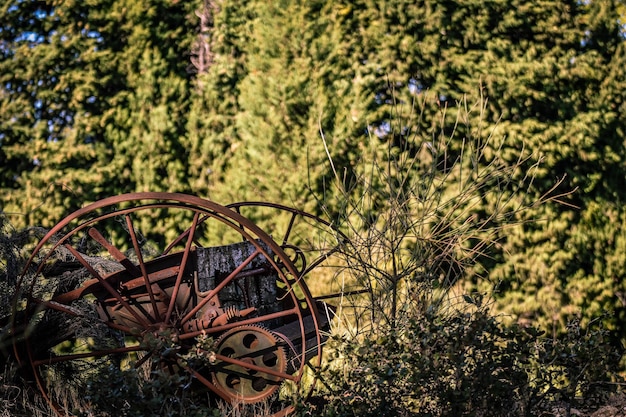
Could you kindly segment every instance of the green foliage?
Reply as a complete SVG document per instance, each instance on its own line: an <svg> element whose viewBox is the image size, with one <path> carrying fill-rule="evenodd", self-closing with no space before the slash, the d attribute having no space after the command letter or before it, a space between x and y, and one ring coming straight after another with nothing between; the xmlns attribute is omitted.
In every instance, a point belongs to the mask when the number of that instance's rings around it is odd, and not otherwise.
<svg viewBox="0 0 626 417"><path fill-rule="evenodd" d="M327 382L332 393L327 395L329 405L324 415L405 416L513 415L528 384L527 376L518 359L528 347L517 344L492 316L484 312L456 313L446 317L437 317L430 314L412 318L401 328L389 329L374 340L367 339L361 342L342 340L331 359Z"/></svg>
<svg viewBox="0 0 626 417"><path fill-rule="evenodd" d="M413 301L411 290L440 296L461 283L470 293L496 290L498 309L512 314L512 320L544 327L554 341L568 336L568 317L579 316L584 327L600 316L618 340L626 335L625 195L626 45L624 38L624 2L584 1L353 1L267 2L131 0L47 1L9 1L0 7L0 206L19 230L25 226L51 226L67 212L97 198L130 191L161 190L190 192L226 203L243 199L275 201L326 214L335 222L353 219L354 235L367 248L348 259L369 291L369 308L392 327L399 312L425 309L392 298L400 294ZM458 169L474 165L469 173L482 182L461 194L466 179ZM188 74L190 52L198 59L200 50L195 75ZM459 266L470 280L453 279ZM368 270L357 266L363 258L376 268ZM537 205L547 195L565 197ZM259 220L262 228L279 219ZM200 10L201 32L193 11ZM503 166L517 166L513 171L497 171ZM7 278L15 275L6 260ZM423 278L438 267L437 277ZM176 227L165 220L163 230ZM393 249L381 256L380 248Z"/></svg>
<svg viewBox="0 0 626 417"><path fill-rule="evenodd" d="M537 205L520 221L541 219L546 222L520 226L499 239L500 249L481 275L490 277L488 284L474 283L480 291L499 285L503 309L563 331L567 316L575 312L594 317L582 300L595 300L599 291L576 284L580 297L570 297L569 283L597 282L603 293L621 292L622 275L599 278L581 264L592 258L601 262L602 255L585 251L576 242L576 230L587 230L586 220L596 208L622 216L624 156L624 40L618 20L624 5L595 2L545 2L539 5L526 2L408 2L364 0L347 4L336 2L288 2L240 5L228 2L212 3L213 25L207 30L212 62L197 80L189 135L192 149L201 155L194 162L192 191L221 201L252 200L288 201L301 208L314 210L311 195L340 199L326 155L328 151L336 171L350 189L351 173L365 158L381 164L389 147L412 157L420 149L398 120L414 117L411 128L434 133L437 125L446 137L455 132L448 148L458 154L475 129L492 132L493 137L508 137L498 153L504 162L515 163L522 148L535 157L521 166L528 171L536 160L542 161L524 195L528 206L551 190L557 195L577 189L560 204ZM486 99L479 118L466 123L442 116L481 98ZM476 213L490 213L495 200L486 198L476 204ZM596 302L602 308L615 308L616 303L603 299ZM598 235L591 245L604 246ZM619 314L611 325L621 328ZM556 177L564 181L553 191ZM615 223L610 234L620 233Z"/></svg>
<svg viewBox="0 0 626 417"><path fill-rule="evenodd" d="M549 401L561 400L570 406L581 402L583 407L593 408L606 403L610 395L617 391L618 384L623 383L623 376L618 373L620 360L623 354L623 348L615 346L615 333L606 330L601 323L601 317L586 326L582 326L578 318L570 320L567 325L567 333L556 338L537 338L528 358L531 365L528 370L531 375L531 402L540 406Z"/></svg>
<svg viewBox="0 0 626 417"><path fill-rule="evenodd" d="M166 370L155 369L150 374L149 378L140 384L138 383L142 378L136 373L143 372L135 369L121 370L117 367L113 367L94 378L87 386L82 396L88 407L83 412L77 411L78 416L87 416L91 415L139 417L148 416L187 416L191 417L220 416L219 410L206 405L206 398L195 396L184 390L192 383L178 375L170 373ZM171 394L176 391L176 395Z"/></svg>
<svg viewBox="0 0 626 417"><path fill-rule="evenodd" d="M479 291L499 284L503 309L563 331L567 316L578 311L589 321L598 310L624 308L610 293L621 294L622 267L610 265L610 277L597 272L605 256L619 264L619 239L603 238L619 235L619 221L598 232L589 220L604 212L619 220L624 217L624 145L626 44L623 35L624 2L512 2L370 1L253 2L96 0L87 2L10 1L0 9L0 108L5 116L0 123L0 203L4 212L15 213L14 225L52 225L67 211L103 196L132 191L161 190L189 192L227 203L237 200L269 200L319 212L312 196L338 197L327 153L341 177L366 158L381 160L389 146L413 157L420 149L396 120L415 117L415 127L425 131L437 125L446 136L456 132L448 147L458 154L475 128L508 138L499 155L505 162L515 162L521 147L542 161L526 194L528 206L552 189L556 178L564 178L555 194L576 190L563 204L538 205L526 217L546 220L545 224L521 225L500 240L501 250L482 274L492 281L473 283ZM480 125L440 117L481 97L485 99ZM476 212L489 213L495 200L477 201ZM610 326L623 328L623 313L619 310ZM188 73L191 54L196 75ZM588 249L606 248L601 255Z"/></svg>
<svg viewBox="0 0 626 417"><path fill-rule="evenodd" d="M63 213L104 196L145 189L163 189L185 191L187 156L181 141L189 92L185 56L191 44L195 22L187 17L196 5L189 2L173 2L157 0L148 2L98 0L83 2L29 1L7 1L0 9L0 107L4 116L0 124L0 185L3 189L0 205L5 213L21 214L11 219L17 228L29 225L51 226Z"/></svg>
<svg viewBox="0 0 626 417"><path fill-rule="evenodd" d="M325 402L323 406L301 406L300 415L347 416L526 416L542 415L558 403L579 409L594 409L605 402L621 380L615 373L619 356L606 338L611 334L600 327L582 328L578 322L572 322L567 335L556 339L546 338L537 329L505 325L484 308L470 309L466 307L446 314L427 313L406 319L401 326L387 329L373 338L334 337L330 343L329 363L320 375L324 386L322 393Z"/></svg>

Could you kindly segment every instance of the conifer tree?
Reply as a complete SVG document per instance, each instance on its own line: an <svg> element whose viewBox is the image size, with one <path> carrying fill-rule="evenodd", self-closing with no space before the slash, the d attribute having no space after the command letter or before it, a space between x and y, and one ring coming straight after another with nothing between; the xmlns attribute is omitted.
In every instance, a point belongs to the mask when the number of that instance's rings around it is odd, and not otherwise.
<svg viewBox="0 0 626 417"><path fill-rule="evenodd" d="M86 2L64 1L6 1L0 10L0 49L2 53L0 64L0 106L4 117L0 121L1 159L0 174L3 191L0 199L3 212L25 215L13 221L17 227L36 224L46 226L59 219L62 213L104 196L149 188L185 190L187 155L178 142L183 133L188 96L188 54L196 22L190 13L197 5L187 2L107 0Z"/></svg>
<svg viewBox="0 0 626 417"><path fill-rule="evenodd" d="M618 2L492 2L422 1L416 2L363 0L346 3L328 1L301 3L285 1L271 5L253 3L246 5L247 23L240 23L241 14L228 13L236 6L224 1L215 15L216 27L210 43L215 53L203 92L214 105L205 106L209 119L220 122L220 132L195 133L196 149L219 145L225 157L212 172L214 181L201 183L207 193L236 199L260 196L270 200L308 200L300 190L304 175L290 176L293 170L306 171L306 181L319 195L327 191L330 167L324 163L326 156L318 133L323 131L330 154L339 172L348 172L363 155L383 158L386 149L404 141L399 115L425 94L433 94L439 104L422 110L420 122L428 130L446 108L458 105L466 94L487 97L489 105L482 114L482 127L499 137L508 137L509 148L502 149L503 157L516 158L522 149L543 162L526 196L529 201L537 200L561 178L567 178L554 193L578 189L565 203L542 206L520 220L524 225L501 236L502 252L484 260L490 285L498 285L507 310L538 318L559 328L571 313L585 314L622 305L610 292L621 292L622 267L610 266L612 277L600 276L598 267L604 259L616 259L620 248L624 193L624 41ZM444 134L456 128L457 148L472 128L449 119L442 127ZM615 222L597 229L593 224L609 216ZM485 200L476 213L489 212L491 203ZM604 247L601 253L589 252L590 247ZM230 84L212 84L218 77ZM221 96L229 107L224 113ZM306 161L297 152L308 152ZM223 27L238 28L229 33Z"/></svg>
<svg viewBox="0 0 626 417"><path fill-rule="evenodd" d="M195 12L203 16L206 25L196 39L195 49L201 48L208 52L204 62L195 64L193 70L197 71L191 99L185 142L190 154L190 167L191 189L196 195L215 198L220 201L219 196L215 196L217 187L223 184L225 188L230 188L229 183L223 175L239 145L235 116L240 112L238 97L240 89L238 81L246 75L245 61L247 54L248 27L251 16L246 6L235 2L216 2L208 1ZM200 57L196 54L194 61Z"/></svg>

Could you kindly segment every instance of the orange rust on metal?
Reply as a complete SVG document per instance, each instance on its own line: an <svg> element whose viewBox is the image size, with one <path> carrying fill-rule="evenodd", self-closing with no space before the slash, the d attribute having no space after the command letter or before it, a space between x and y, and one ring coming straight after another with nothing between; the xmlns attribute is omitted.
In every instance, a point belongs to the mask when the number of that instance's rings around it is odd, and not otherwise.
<svg viewBox="0 0 626 417"><path fill-rule="evenodd" d="M219 360L231 364L236 365L244 369L248 369L254 371L261 372L284 379L295 381L298 379L292 375L280 372L276 372L266 367L256 365L252 362L233 358L217 354L214 356Z"/></svg>
<svg viewBox="0 0 626 417"><path fill-rule="evenodd" d="M170 267L165 267L164 269L153 272L148 274L148 279L151 284L154 284L164 280L169 279L176 277L179 273L181 268L178 266L174 266ZM133 289L145 287L144 278L138 278L125 282L120 286L126 290L133 290Z"/></svg>
<svg viewBox="0 0 626 417"><path fill-rule="evenodd" d="M152 305L153 311L157 314L159 310L157 305L157 301L154 294L153 289L154 284L151 283L150 278L148 274L139 243L131 217L127 214L125 217L127 230L128 230L139 265L139 268ZM161 319L161 317L156 317L157 321Z"/></svg>
<svg viewBox="0 0 626 417"><path fill-rule="evenodd" d="M212 327L202 330L185 333L180 335L180 339L191 339L203 334L212 334L221 332L245 325L249 325L261 323L265 321L270 321L274 319L295 315L297 310L295 307L294 309L283 310L279 312L268 314L262 316L246 319L216 327Z"/></svg>
<svg viewBox="0 0 626 417"><path fill-rule="evenodd" d="M78 286L38 300L35 294L36 278L29 284L30 300L39 316L49 314L69 320L91 316L88 311L84 315L78 310L92 304L111 339L84 345L84 352L55 355L54 346L45 351L33 348L35 339L28 335L25 343L36 384L51 404L47 389L47 366L104 361L114 366L120 359L139 367L149 360L166 370L190 374L213 398L235 403L240 399L236 392L216 377L217 369L227 369L233 376L260 373L265 375L270 385L278 385L287 380L301 384L306 364L315 356L319 367L324 339L322 329L327 330L328 320L319 315L317 303L309 291L303 277L341 247L347 241L342 233L332 234L338 243L308 263L303 250L289 242L298 221L316 222L332 230L331 224L310 214L275 204L255 202L224 206L195 196L173 193L131 193L97 201L69 215L52 228L37 245L28 260L17 286L22 285L29 271L35 270L35 277L43 276L43 268L58 248L67 248L91 277ZM246 255L236 257L214 276L207 272L199 273L199 265L210 253L201 244L201 233L211 233L210 221L232 229L246 245ZM178 218L190 220L173 239L168 237L156 254L143 256L141 240L155 229L143 229L144 221L133 223L133 219L149 210L157 210L159 215L169 210L190 212ZM241 213L242 208L264 206L290 213L287 229L276 241ZM76 248L81 247L79 238L85 236L98 243L122 268L110 274L100 274ZM209 335L225 346L233 346L245 354L230 356L199 346L203 335ZM103 237L109 235L120 241L124 234L109 232L106 227L120 222L128 240L120 245ZM247 398L251 402L269 397L275 390L261 385L257 396L252 390ZM291 406L274 407L272 417L283 417L294 411ZM199 353L198 362L182 360L185 354ZM246 341L251 336L257 336L259 345ZM264 354L276 353L277 366L271 354L266 362ZM60 416L71 413L55 406ZM70 335L77 341L83 336L78 332ZM263 296L254 292L270 291ZM149 215L141 219L157 219ZM99 348L95 346L115 346L111 348Z"/></svg>
<svg viewBox="0 0 626 417"><path fill-rule="evenodd" d="M166 313L165 320L167 323L170 320L175 304L180 286L181 284L184 270L187 265L187 263L192 246L195 230L198 223L199 217L199 213L196 212L194 215L192 226L188 236L184 251L180 269L177 275L176 281L168 308Z"/></svg>
<svg viewBox="0 0 626 417"><path fill-rule="evenodd" d="M257 256L261 253L259 249L257 249L227 277L217 286L212 290L210 291L208 295L189 312L182 318L181 323L183 325L191 319L207 304L227 285Z"/></svg>
<svg viewBox="0 0 626 417"><path fill-rule="evenodd" d="M110 283L103 279L100 275L82 256L82 255L71 246L66 244L65 246L84 267L88 270L91 275L96 277L99 282L111 295L115 297L122 307L126 309L130 313L142 324L147 325L148 323L145 318L140 315L132 308L128 304L120 294L112 287Z"/></svg>
<svg viewBox="0 0 626 417"><path fill-rule="evenodd" d="M97 242L105 248L111 255L115 259L130 273L135 276L140 274L141 272L138 267L131 262L122 252L106 240L106 239L98 230L94 228L90 228L88 231L89 236L93 238Z"/></svg>

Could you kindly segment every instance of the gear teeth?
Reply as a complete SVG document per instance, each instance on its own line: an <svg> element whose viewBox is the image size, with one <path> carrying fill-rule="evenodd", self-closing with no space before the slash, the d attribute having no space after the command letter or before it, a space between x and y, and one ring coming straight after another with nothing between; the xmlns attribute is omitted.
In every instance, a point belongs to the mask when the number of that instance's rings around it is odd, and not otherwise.
<svg viewBox="0 0 626 417"><path fill-rule="evenodd" d="M236 327L232 329L228 330L218 337L216 341L216 345L219 345L221 341L232 334L246 329L261 330L262 332L266 332L270 334L274 338L277 343L283 339L279 335L275 333L265 325L258 323L254 323L252 324L248 324Z"/></svg>
<svg viewBox="0 0 626 417"><path fill-rule="evenodd" d="M252 324L237 327L227 331L218 338L216 342L217 352L222 355L249 362L253 364L264 367L275 372L285 373L287 369L287 352L282 342L282 338L261 324ZM222 392L231 397L233 402L256 403L267 399L276 393L283 381L280 377L270 374L262 377L263 372L250 369L243 366L222 364L219 372L212 372L212 381ZM273 347L274 356L258 356L254 356L255 343L259 344L259 351ZM264 361L262 365L256 364L254 359ZM250 337L251 332L255 335Z"/></svg>

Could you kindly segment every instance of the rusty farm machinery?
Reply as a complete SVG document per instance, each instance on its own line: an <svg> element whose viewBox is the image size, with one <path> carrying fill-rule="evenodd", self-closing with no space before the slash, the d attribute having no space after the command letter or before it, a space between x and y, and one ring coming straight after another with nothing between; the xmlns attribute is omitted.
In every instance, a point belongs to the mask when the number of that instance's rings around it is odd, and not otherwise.
<svg viewBox="0 0 626 417"><path fill-rule="evenodd" d="M324 220L302 211L268 203L242 203L223 206L195 196L167 193L136 193L116 196L95 202L69 215L53 227L34 248L20 282L22 300L19 309L26 318L24 328L14 330L25 335L13 346L18 362L28 369L38 388L60 415L71 415L71 411L59 401L52 387L64 373L87 376L113 369L127 368L145 372L147 379L157 371L180 377L184 383L174 388L172 396L185 389L205 391L209 400L237 404L274 403L271 413L275 416L288 415L292 407L278 400L280 389L310 391L315 370L321 365L323 347L334 311L324 300L333 296L312 296L306 279L346 243L345 237ZM263 216L269 225L279 215L286 220L281 228L263 231L249 219L247 213ZM299 239L303 230L314 228L327 236L314 250Z"/></svg>

